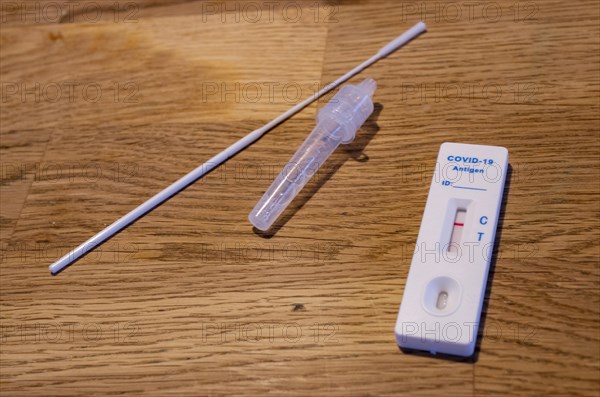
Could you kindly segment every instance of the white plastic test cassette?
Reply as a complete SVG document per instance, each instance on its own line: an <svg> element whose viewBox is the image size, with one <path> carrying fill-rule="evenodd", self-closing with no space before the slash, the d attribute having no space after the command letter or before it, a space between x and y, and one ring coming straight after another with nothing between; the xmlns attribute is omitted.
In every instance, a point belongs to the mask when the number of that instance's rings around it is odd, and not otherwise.
<svg viewBox="0 0 600 397"><path fill-rule="evenodd" d="M508 150L502 147L449 143L444 143L440 150L400 308L395 329L397 342L400 347L468 357L474 353L483 302L508 165Z"/></svg>

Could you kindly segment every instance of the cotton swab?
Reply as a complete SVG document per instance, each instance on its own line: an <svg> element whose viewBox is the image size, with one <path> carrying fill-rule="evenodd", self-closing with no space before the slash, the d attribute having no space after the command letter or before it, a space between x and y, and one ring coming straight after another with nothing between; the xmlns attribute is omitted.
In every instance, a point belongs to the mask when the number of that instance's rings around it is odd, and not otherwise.
<svg viewBox="0 0 600 397"><path fill-rule="evenodd" d="M137 207L71 251L49 266L50 272L55 275L74 262L134 222L138 219L182 190L257 140L271 129L289 118L328 92L379 60L386 57L410 41L426 31L426 26L424 22L419 22L408 30L381 48L376 54L336 80L261 127L253 131L184 176Z"/></svg>

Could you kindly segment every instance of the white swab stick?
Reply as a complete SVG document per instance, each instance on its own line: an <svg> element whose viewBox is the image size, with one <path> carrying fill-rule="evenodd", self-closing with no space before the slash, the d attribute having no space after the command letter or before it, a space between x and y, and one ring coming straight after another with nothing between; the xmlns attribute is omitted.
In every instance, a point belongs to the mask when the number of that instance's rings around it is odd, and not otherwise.
<svg viewBox="0 0 600 397"><path fill-rule="evenodd" d="M316 93L297 104L262 127L253 131L210 159L146 201L53 263L49 268L50 272L55 275L74 262L150 211L206 174L257 140L268 131L289 118L328 92L379 60L386 57L422 33L426 31L426 26L423 22L419 22L411 28L380 49L376 54Z"/></svg>

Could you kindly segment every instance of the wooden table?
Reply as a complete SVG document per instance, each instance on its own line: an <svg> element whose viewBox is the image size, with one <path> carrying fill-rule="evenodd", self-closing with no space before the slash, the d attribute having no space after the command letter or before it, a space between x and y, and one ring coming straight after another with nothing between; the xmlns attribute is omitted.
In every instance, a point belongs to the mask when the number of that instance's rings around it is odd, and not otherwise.
<svg viewBox="0 0 600 397"><path fill-rule="evenodd" d="M404 2L370 1L336 3L176 1L80 2L3 0L0 42L2 94L1 113L1 395L319 395L328 396L391 395L600 395L599 142L599 5L597 1ZM393 330L439 146L446 141L506 146L512 170L506 191L495 259L486 297L483 325L475 359L454 361L402 353L396 346ZM278 127L247 150L160 207L55 278L46 269L51 262L195 166L351 68L421 18L428 22L428 33L351 81L370 75L377 79L376 110L351 144L338 150L294 202L271 234L255 233L246 219L250 210L314 125L315 113L327 97Z"/></svg>

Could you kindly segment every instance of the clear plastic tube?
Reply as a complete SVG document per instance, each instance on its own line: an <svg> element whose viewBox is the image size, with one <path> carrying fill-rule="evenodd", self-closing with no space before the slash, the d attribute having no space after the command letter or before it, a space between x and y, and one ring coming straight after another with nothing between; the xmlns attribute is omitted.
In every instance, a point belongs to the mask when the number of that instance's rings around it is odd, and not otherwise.
<svg viewBox="0 0 600 397"><path fill-rule="evenodd" d="M249 215L250 222L257 228L261 230L268 230L289 204L337 147L341 144L346 144L352 141L357 131L373 111L372 96L377 86L373 79L367 79L357 85L344 85L331 101L318 112L316 126L256 205Z"/></svg>

